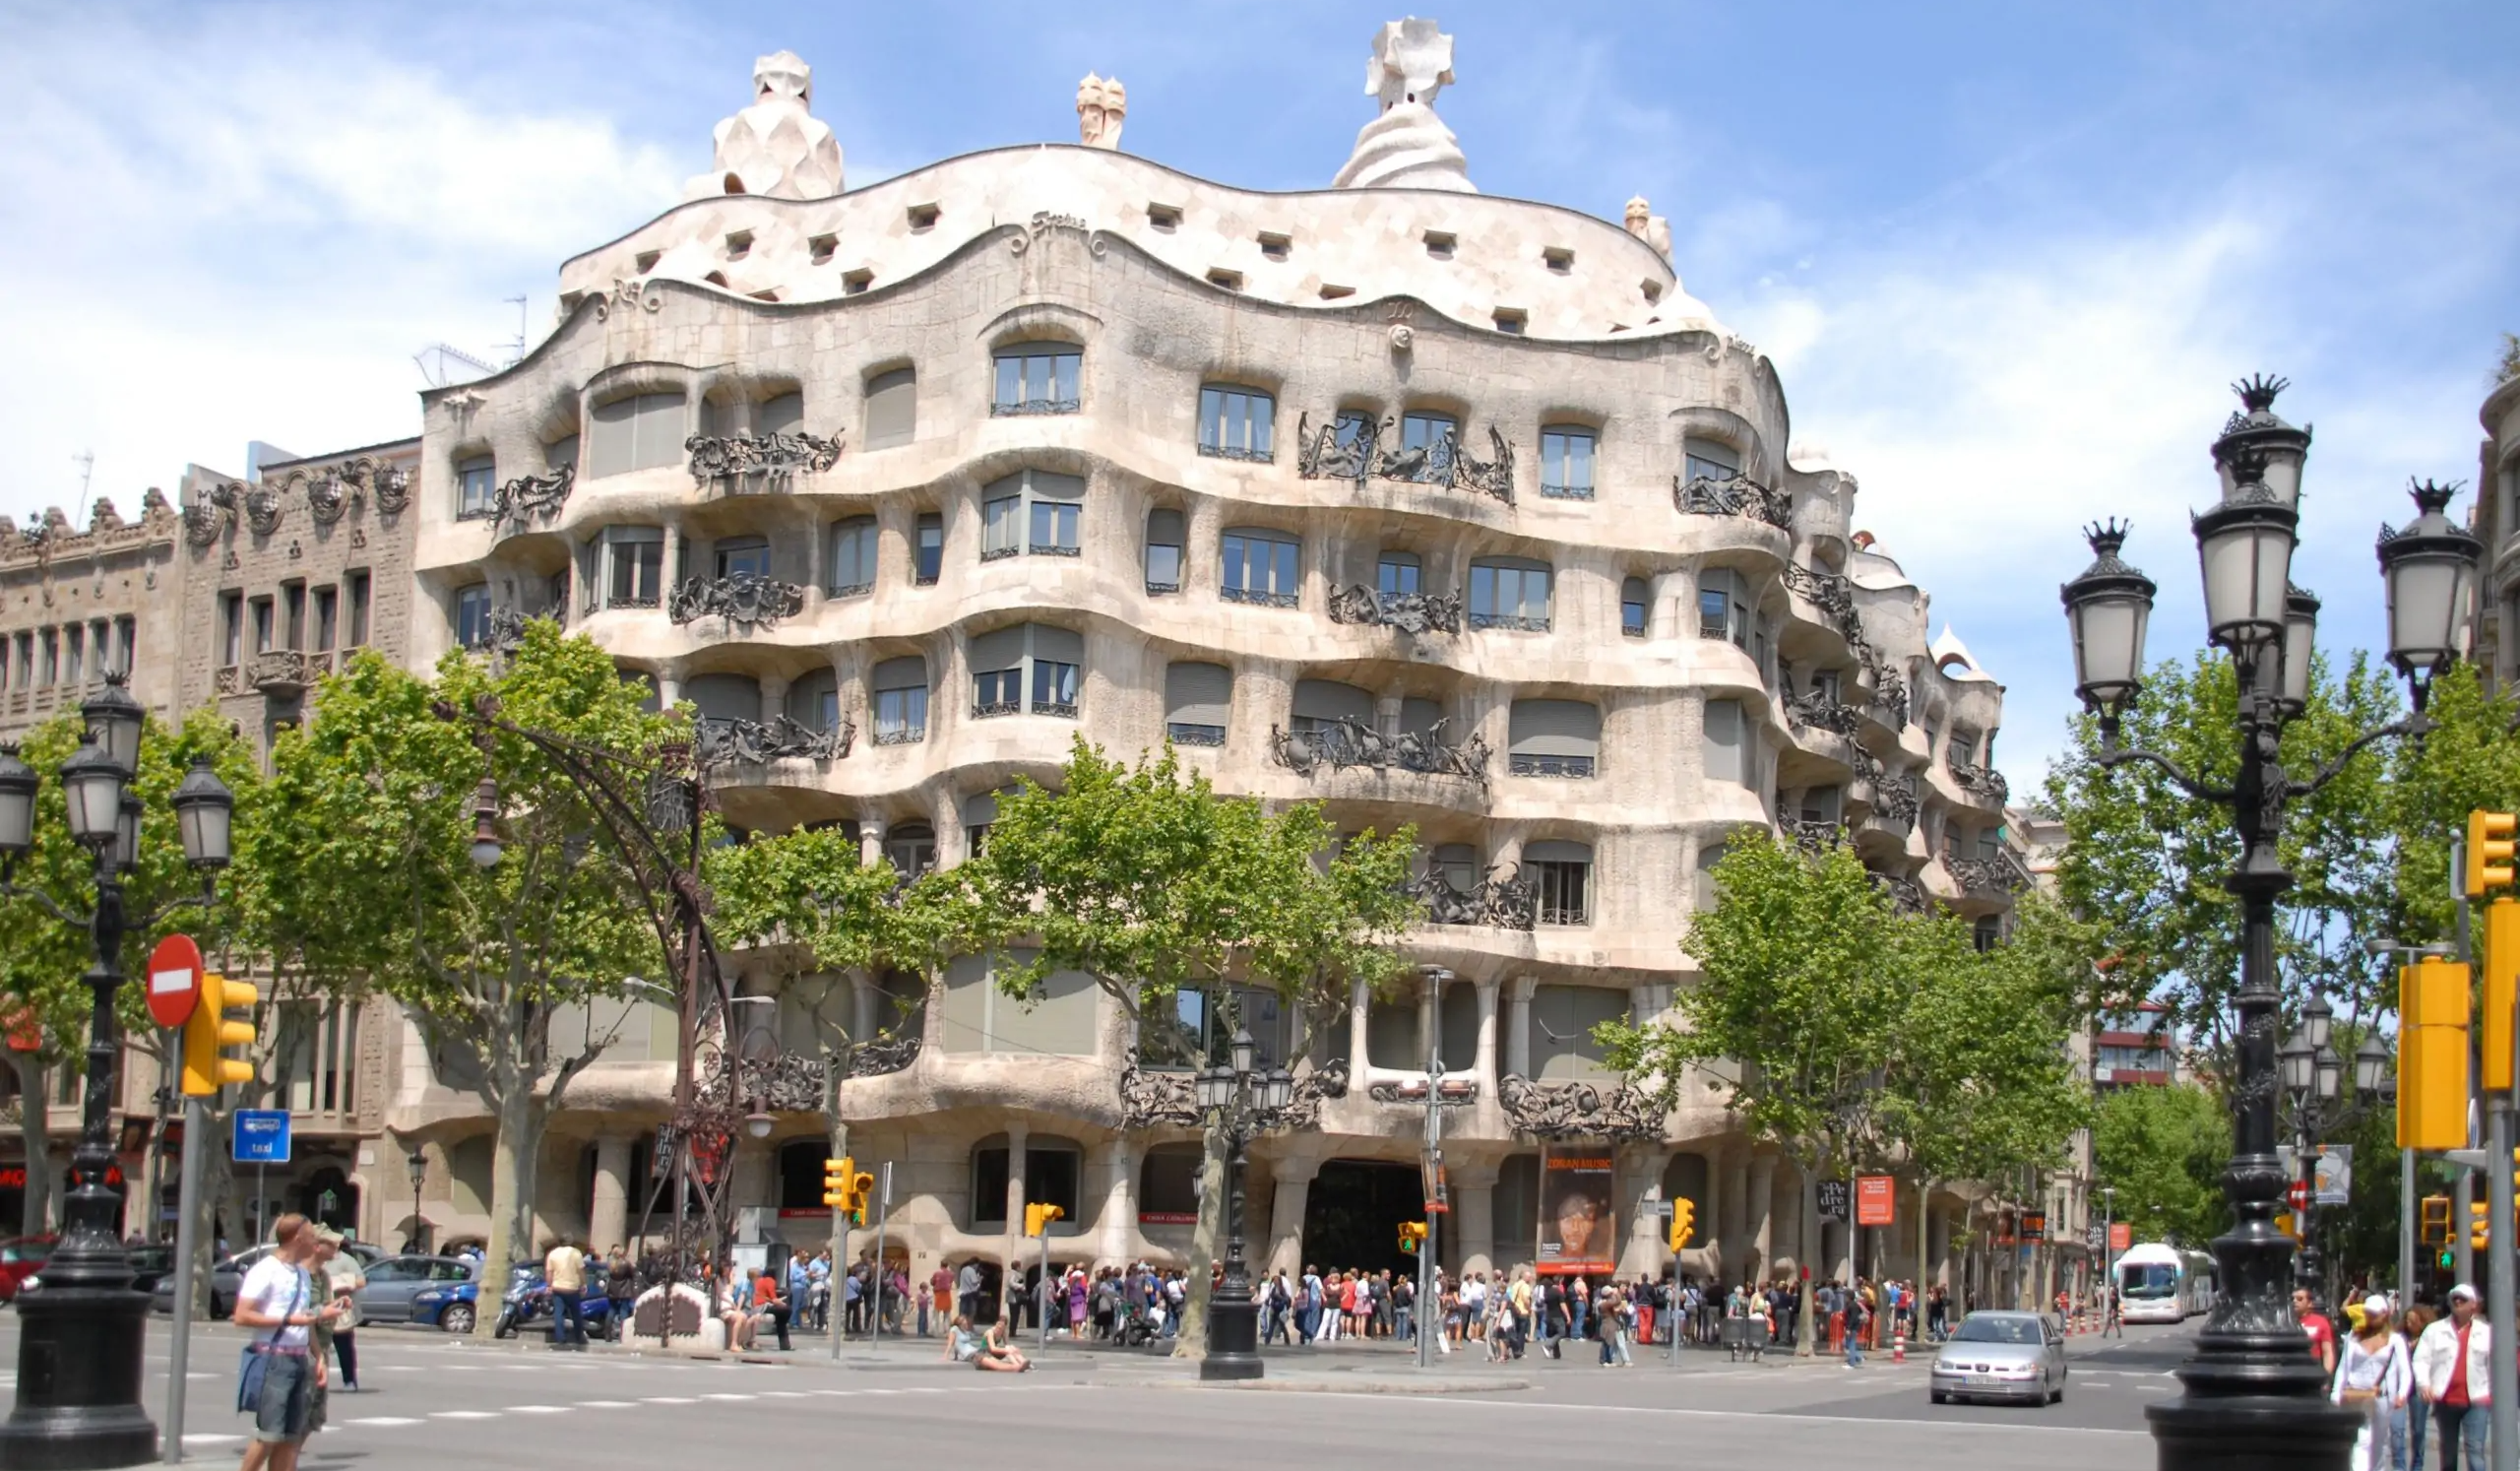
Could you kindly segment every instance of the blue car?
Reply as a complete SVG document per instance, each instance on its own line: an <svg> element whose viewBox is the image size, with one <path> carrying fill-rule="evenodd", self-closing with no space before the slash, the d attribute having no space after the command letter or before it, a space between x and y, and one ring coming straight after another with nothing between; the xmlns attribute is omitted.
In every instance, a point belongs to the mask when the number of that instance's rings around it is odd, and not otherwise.
<svg viewBox="0 0 2520 1471"><path fill-rule="evenodd" d="M414 1325L439 1327L450 1333L471 1334L476 1326L478 1284L476 1280L430 1285L411 1298L410 1321Z"/></svg>

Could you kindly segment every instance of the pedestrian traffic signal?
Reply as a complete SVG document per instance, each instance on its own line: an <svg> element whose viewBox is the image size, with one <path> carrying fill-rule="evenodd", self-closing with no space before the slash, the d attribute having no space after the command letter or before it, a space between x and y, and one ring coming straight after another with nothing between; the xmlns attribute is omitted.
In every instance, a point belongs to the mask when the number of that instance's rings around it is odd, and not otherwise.
<svg viewBox="0 0 2520 1471"><path fill-rule="evenodd" d="M1675 1253L1683 1249L1692 1239L1695 1207L1692 1199L1676 1196L1672 1201L1669 1237L1670 1248Z"/></svg>
<svg viewBox="0 0 2520 1471"><path fill-rule="evenodd" d="M2512 813L2476 809L2469 814L2466 840L2463 890L2469 900L2482 899L2490 888L2510 887L2514 882L2514 859L2520 845L2515 839L2520 820Z"/></svg>
<svg viewBox="0 0 2520 1471"><path fill-rule="evenodd" d="M1403 1253L1415 1255L1420 1252L1427 1238L1428 1228L1425 1222L1404 1222L1399 1225L1399 1248Z"/></svg>
<svg viewBox="0 0 2520 1471"><path fill-rule="evenodd" d="M184 1024L180 1085L184 1096L208 1097L217 1095L223 1085L253 1081L257 1071L250 1061L226 1055L224 1049L255 1043L257 1031L251 1020L228 1020L225 1013L230 1009L252 1009L260 995L250 983L230 981L217 974L204 974L196 1008Z"/></svg>
<svg viewBox="0 0 2520 1471"><path fill-rule="evenodd" d="M2446 1195L2428 1195L2420 1201L2419 1241L2427 1245L2447 1247L2451 1239L2452 1227L2452 1199Z"/></svg>
<svg viewBox="0 0 2520 1471"><path fill-rule="evenodd" d="M1054 1204L1039 1203L1027 1203L1026 1208L1026 1221L1025 1234L1029 1237L1043 1237L1049 1225L1066 1217L1062 1207Z"/></svg>
<svg viewBox="0 0 2520 1471"><path fill-rule="evenodd" d="M850 1211L854 1209L850 1196L850 1184L856 1173L852 1157L844 1157L837 1159L826 1158L824 1169L825 1186L822 1203L835 1210Z"/></svg>
<svg viewBox="0 0 2520 1471"><path fill-rule="evenodd" d="M2469 966L2426 955L2415 965L2402 967L2399 1038L2397 1142L2401 1149L2442 1151L2467 1147L2469 1129L2471 983Z"/></svg>

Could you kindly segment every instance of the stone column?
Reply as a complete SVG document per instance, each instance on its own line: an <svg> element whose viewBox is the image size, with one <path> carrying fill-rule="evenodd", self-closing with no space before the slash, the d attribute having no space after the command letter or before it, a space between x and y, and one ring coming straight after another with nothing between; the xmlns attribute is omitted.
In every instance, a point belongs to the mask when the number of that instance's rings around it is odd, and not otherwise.
<svg viewBox="0 0 2520 1471"><path fill-rule="evenodd" d="M1476 981L1478 1015L1477 1049L1473 1067L1484 1103L1492 1104L1495 1097L1497 1070L1497 1006L1500 984L1498 979L1491 977Z"/></svg>
<svg viewBox="0 0 2520 1471"><path fill-rule="evenodd" d="M1378 733L1388 738L1396 738L1399 735L1402 716L1403 698L1397 694L1383 694L1376 697L1376 722Z"/></svg>
<svg viewBox="0 0 2520 1471"><path fill-rule="evenodd" d="M783 676L763 675L759 680L761 703L760 719L765 725L777 722L786 712L786 702L790 680Z"/></svg>
<svg viewBox="0 0 2520 1471"><path fill-rule="evenodd" d="M882 859L882 834L883 820L881 814L870 808L859 814L860 864L871 867Z"/></svg>
<svg viewBox="0 0 2520 1471"><path fill-rule="evenodd" d="M1528 1078L1531 1074L1531 1005L1537 983L1536 977L1526 975L1513 978L1509 994L1510 1004L1506 1036L1506 1072Z"/></svg>
<svg viewBox="0 0 2520 1471"><path fill-rule="evenodd" d="M1762 1281L1772 1272L1775 1259L1774 1201L1777 1158L1776 1154L1761 1152L1750 1161L1748 1184L1749 1253L1744 1269Z"/></svg>
<svg viewBox="0 0 2520 1471"><path fill-rule="evenodd" d="M1700 1200L1696 1218L1699 1223L1698 1246L1703 1255L1707 1271L1719 1281L1726 1280L1727 1251L1733 1244L1727 1236L1724 1228L1725 1210L1731 1192L1725 1186L1725 1145L1719 1142L1704 1146L1699 1152L1706 1163L1706 1199Z"/></svg>
<svg viewBox="0 0 2520 1471"><path fill-rule="evenodd" d="M1134 1236L1137 1225L1135 1185L1141 1155L1127 1135L1120 1134L1094 1148L1094 1168L1104 1177L1103 1200L1096 1221L1094 1249L1098 1262L1126 1262L1134 1256Z"/></svg>
<svg viewBox="0 0 2520 1471"><path fill-rule="evenodd" d="M1660 1186L1673 1151L1656 1142L1639 1142L1618 1150L1617 1160L1620 1170L1619 1196L1628 1215L1629 1229L1618 1266L1622 1278L1657 1274L1672 1260L1669 1246L1669 1222L1647 1208L1661 1196Z"/></svg>
<svg viewBox="0 0 2520 1471"><path fill-rule="evenodd" d="M1321 1162L1307 1156L1294 1156L1275 1161L1271 1167L1274 1184L1265 1273L1272 1274L1284 1270L1292 1279L1299 1275L1304 1265L1302 1233L1309 1188Z"/></svg>
<svg viewBox="0 0 2520 1471"><path fill-rule="evenodd" d="M661 672L655 678L661 709L669 713L681 698L681 678Z"/></svg>
<svg viewBox="0 0 2520 1471"><path fill-rule="evenodd" d="M1030 1132L1018 1124L1007 1131L1009 1156L1001 1265L1007 1270L1009 1281L1021 1275L1024 1264L1026 1242L1023 1233L1026 1184L1024 1174Z"/></svg>
<svg viewBox="0 0 2520 1471"><path fill-rule="evenodd" d="M1453 1237L1438 1242L1438 1257L1461 1279L1474 1272L1493 1273L1497 1268L1495 1257L1493 1194L1500 1169L1495 1162L1447 1163L1447 1181L1453 1210L1445 1223Z"/></svg>
<svg viewBox="0 0 2520 1471"><path fill-rule="evenodd" d="M602 1136L596 1140L596 1171L590 1226L589 1250L601 1253L614 1245L627 1245L627 1210L633 1143L628 1137Z"/></svg>
<svg viewBox="0 0 2520 1471"><path fill-rule="evenodd" d="M1360 1082L1367 1076L1370 1066L1368 1044L1370 992L1365 982L1356 981L1352 988L1350 1025L1350 1044L1351 1077Z"/></svg>
<svg viewBox="0 0 2520 1471"><path fill-rule="evenodd" d="M864 974L853 974L850 978L852 1006L850 1037L852 1042L862 1044L874 1038L880 1030L879 1002L883 995L881 988L872 977Z"/></svg>
<svg viewBox="0 0 2520 1471"><path fill-rule="evenodd" d="M685 543L683 531L677 518L668 516L662 527L660 573L661 603L663 595L670 594L681 574L682 555Z"/></svg>

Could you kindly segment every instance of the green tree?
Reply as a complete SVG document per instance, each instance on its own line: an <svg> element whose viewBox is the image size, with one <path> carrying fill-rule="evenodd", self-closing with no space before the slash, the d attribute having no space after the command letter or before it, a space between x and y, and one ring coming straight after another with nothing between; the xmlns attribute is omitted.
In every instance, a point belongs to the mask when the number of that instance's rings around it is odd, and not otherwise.
<svg viewBox="0 0 2520 1471"><path fill-rule="evenodd" d="M2472 809L2520 810L2520 702L2509 690L2487 692L2473 666L2459 666L2433 679L2426 712L2434 725L2422 742L2399 741L2390 761L2391 832L2395 869L2387 891L2393 903L2391 927L2373 929L2411 943L2444 939L2452 933L2455 910L2448 880L2450 844L2463 836Z"/></svg>
<svg viewBox="0 0 2520 1471"><path fill-rule="evenodd" d="M1079 738L1053 791L1028 781L1001 798L982 854L952 871L954 945L967 951L1034 950L1029 959L1002 965L998 981L1011 995L1029 995L1054 971L1084 971L1138 1020L1166 1012L1178 991L1196 987L1229 1007L1231 983L1265 987L1307 1014L1359 981L1380 987L1404 969L1395 942L1418 915L1418 904L1397 892L1415 858L1414 831L1339 838L1317 803L1302 801L1271 814L1256 799L1219 796L1205 775L1183 770L1169 746L1130 767ZM1221 1230L1224 1140L1211 1129L1192 1259L1215 1257ZM1207 1279L1196 1272L1176 1353L1202 1354Z"/></svg>
<svg viewBox="0 0 2520 1471"><path fill-rule="evenodd" d="M2163 1239L2198 1250L2230 1225L2220 1180L2231 1151L2231 1123L2220 1099L2205 1087L2187 1082L2155 1086L2125 1086L2106 1092L2096 1102L2093 1138L2096 1183L2113 1188L2116 1219L2128 1222L2137 1241Z"/></svg>
<svg viewBox="0 0 2520 1471"><path fill-rule="evenodd" d="M554 762L531 742L436 713L475 711L485 699L512 723L638 761L688 733L679 718L646 713L603 650L538 619L499 670L454 652L424 680L366 651L324 685L311 731L282 734L273 755L272 821L259 828L249 857L268 882L268 926L311 975L359 975L411 1015L441 1081L478 1096L496 1124L486 1281L504 1282L510 1261L532 1248L537 1156L548 1117L610 1039L598 1036L572 1055L552 1047L552 1020L561 1010L621 993L628 977L657 971L662 925L583 796ZM502 860L485 870L471 858L475 785L488 776L501 796Z"/></svg>

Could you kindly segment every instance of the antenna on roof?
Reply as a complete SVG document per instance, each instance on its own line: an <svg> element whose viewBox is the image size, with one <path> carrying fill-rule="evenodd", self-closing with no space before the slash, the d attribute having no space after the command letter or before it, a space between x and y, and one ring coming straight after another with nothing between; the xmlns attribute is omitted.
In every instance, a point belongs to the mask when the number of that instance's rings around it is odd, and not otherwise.
<svg viewBox="0 0 2520 1471"><path fill-rule="evenodd" d="M498 368L448 344L438 342L413 354L413 359L430 387L441 388L494 374Z"/></svg>
<svg viewBox="0 0 2520 1471"><path fill-rule="evenodd" d="M527 296L520 296L502 299L519 307L519 329L516 338L508 345L511 349L507 365L512 366L521 361L526 353L527 322Z"/></svg>
<svg viewBox="0 0 2520 1471"><path fill-rule="evenodd" d="M95 457L92 448L71 457L73 462L82 465L82 482L80 494L80 500L83 505L88 498L93 475L93 470Z"/></svg>

